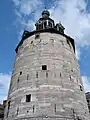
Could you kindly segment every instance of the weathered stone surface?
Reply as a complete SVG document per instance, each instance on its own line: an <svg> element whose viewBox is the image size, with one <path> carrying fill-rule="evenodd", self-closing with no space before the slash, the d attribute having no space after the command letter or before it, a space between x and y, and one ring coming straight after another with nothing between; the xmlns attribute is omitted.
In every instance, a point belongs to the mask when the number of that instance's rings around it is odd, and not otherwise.
<svg viewBox="0 0 90 120"><path fill-rule="evenodd" d="M43 32L45 33L40 33L40 37L41 38L35 39L35 35L33 35L25 40L24 40L23 44L19 47L14 65L11 81L8 97L8 103L10 100L10 105L6 107L4 120L76 120L75 117L78 120L89 120L89 114L86 101L84 90L80 74L78 63L75 56L73 48L70 41L68 45L67 40L64 36L54 33L49 33ZM31 95L31 97L30 102L26 102L26 95ZM47 65L47 70L42 70L42 65Z"/></svg>

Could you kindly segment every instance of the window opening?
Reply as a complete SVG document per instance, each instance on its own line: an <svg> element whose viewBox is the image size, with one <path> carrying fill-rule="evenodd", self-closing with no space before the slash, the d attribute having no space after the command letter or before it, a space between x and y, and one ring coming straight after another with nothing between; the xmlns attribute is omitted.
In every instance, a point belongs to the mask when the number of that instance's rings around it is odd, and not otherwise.
<svg viewBox="0 0 90 120"><path fill-rule="evenodd" d="M69 46L71 50L71 46L69 40L67 38L67 43Z"/></svg>
<svg viewBox="0 0 90 120"><path fill-rule="evenodd" d="M19 83L19 76L17 82Z"/></svg>
<svg viewBox="0 0 90 120"><path fill-rule="evenodd" d="M72 82L73 80L73 78L70 74L69 77Z"/></svg>
<svg viewBox="0 0 90 120"><path fill-rule="evenodd" d="M19 112L19 108L17 108L17 116Z"/></svg>
<svg viewBox="0 0 90 120"><path fill-rule="evenodd" d="M44 22L44 27L46 30L47 23L48 22Z"/></svg>
<svg viewBox="0 0 90 120"><path fill-rule="evenodd" d="M33 114L34 112L35 106L33 104Z"/></svg>
<svg viewBox="0 0 90 120"><path fill-rule="evenodd" d="M55 103L54 110L55 108L55 114L56 112L56 105Z"/></svg>
<svg viewBox="0 0 90 120"><path fill-rule="evenodd" d="M46 77L48 77L48 73L46 71Z"/></svg>
<svg viewBox="0 0 90 120"><path fill-rule="evenodd" d="M27 74L27 81L29 78L29 74Z"/></svg>
<svg viewBox="0 0 90 120"><path fill-rule="evenodd" d="M31 44L33 44L33 41L31 41Z"/></svg>
<svg viewBox="0 0 90 120"><path fill-rule="evenodd" d="M8 101L8 111L10 109L10 105L11 101Z"/></svg>
<svg viewBox="0 0 90 120"><path fill-rule="evenodd" d="M36 72L36 78L38 78L38 72Z"/></svg>
<svg viewBox="0 0 90 120"><path fill-rule="evenodd" d="M51 26L52 28L52 23L50 22L48 22L50 28Z"/></svg>
<svg viewBox="0 0 90 120"><path fill-rule="evenodd" d="M10 106L11 101L8 101L8 106L7 117L8 117Z"/></svg>
<svg viewBox="0 0 90 120"><path fill-rule="evenodd" d="M41 36L38 34L37 34L35 35L35 39L37 39Z"/></svg>
<svg viewBox="0 0 90 120"><path fill-rule="evenodd" d="M20 71L20 75L22 75L22 71Z"/></svg>
<svg viewBox="0 0 90 120"><path fill-rule="evenodd" d="M56 73L54 73L54 77L56 77Z"/></svg>
<svg viewBox="0 0 90 120"><path fill-rule="evenodd" d="M80 90L83 91L83 89L81 85L80 86Z"/></svg>
<svg viewBox="0 0 90 120"><path fill-rule="evenodd" d="M30 102L31 100L31 94L27 95L26 96L26 102Z"/></svg>
<svg viewBox="0 0 90 120"><path fill-rule="evenodd" d="M61 74L60 72L60 76L61 78Z"/></svg>
<svg viewBox="0 0 90 120"><path fill-rule="evenodd" d="M87 100L88 105L89 104L89 100Z"/></svg>
<svg viewBox="0 0 90 120"><path fill-rule="evenodd" d="M42 70L47 70L47 65L42 65Z"/></svg>

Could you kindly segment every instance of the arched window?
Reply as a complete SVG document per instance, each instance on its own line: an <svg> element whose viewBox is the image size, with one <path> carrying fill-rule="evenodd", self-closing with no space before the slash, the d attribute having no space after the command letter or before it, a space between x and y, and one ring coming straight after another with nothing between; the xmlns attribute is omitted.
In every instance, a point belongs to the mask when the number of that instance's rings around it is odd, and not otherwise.
<svg viewBox="0 0 90 120"><path fill-rule="evenodd" d="M49 21L48 23L49 27L52 27L52 23Z"/></svg>
<svg viewBox="0 0 90 120"><path fill-rule="evenodd" d="M47 27L47 22L45 20L44 25L45 30Z"/></svg>

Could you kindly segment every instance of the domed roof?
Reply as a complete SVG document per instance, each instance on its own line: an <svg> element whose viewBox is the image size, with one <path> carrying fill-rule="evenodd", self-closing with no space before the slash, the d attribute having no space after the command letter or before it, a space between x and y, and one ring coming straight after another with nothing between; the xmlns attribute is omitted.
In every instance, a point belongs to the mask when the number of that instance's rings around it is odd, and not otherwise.
<svg viewBox="0 0 90 120"><path fill-rule="evenodd" d="M42 13L43 18L45 16L49 17L50 15L50 13L49 12L46 8Z"/></svg>

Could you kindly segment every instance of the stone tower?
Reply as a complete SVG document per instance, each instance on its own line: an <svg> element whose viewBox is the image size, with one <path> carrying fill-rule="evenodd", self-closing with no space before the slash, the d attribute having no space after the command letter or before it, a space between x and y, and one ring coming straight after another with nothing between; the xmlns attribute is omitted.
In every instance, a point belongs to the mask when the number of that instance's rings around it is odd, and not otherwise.
<svg viewBox="0 0 90 120"><path fill-rule="evenodd" d="M50 13L46 10L45 9L42 13L42 17L36 22L35 27L36 25L36 30L31 32L25 31L24 32L21 40L16 49L16 58L12 74L10 87L8 95L8 99L7 106L5 111L4 120L89 120L89 114L87 105L83 86L80 74L78 63L75 56L75 48L74 39L64 34L64 28L61 23L56 24L53 22L55 21L50 18Z"/></svg>

